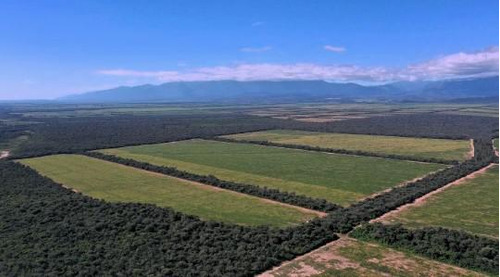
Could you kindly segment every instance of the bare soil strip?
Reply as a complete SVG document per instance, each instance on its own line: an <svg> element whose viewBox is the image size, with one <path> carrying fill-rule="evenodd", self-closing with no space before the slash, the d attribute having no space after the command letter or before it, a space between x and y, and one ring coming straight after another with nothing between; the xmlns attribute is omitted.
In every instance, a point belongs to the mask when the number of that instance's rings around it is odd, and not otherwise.
<svg viewBox="0 0 500 277"><path fill-rule="evenodd" d="M287 262L282 265L257 276L259 277L274 277L279 276L302 277L316 276L329 269L340 270L354 270L358 276L374 276L379 273L382 276L393 276L388 273L377 272L364 265L358 260L354 260L342 254L342 248L356 247L359 242L355 239L343 235L337 240L313 251L292 261ZM402 252L395 250L390 250L379 257L367 259L366 262L378 265L384 267L403 269L403 272L418 270L422 270L422 266L426 266L433 265L428 270L428 276L483 276L481 273L473 274L466 269L436 261L429 260L429 264L423 265L419 264L423 260L410 258ZM365 246L376 248L381 247L377 244L373 243L363 242ZM283 266L292 265L287 268L282 268ZM321 264L320 268L314 265ZM419 276L423 276L415 272Z"/></svg>
<svg viewBox="0 0 500 277"><path fill-rule="evenodd" d="M95 158L89 157L95 159L132 170L135 170L146 173L151 175L158 176L165 178L166 177L176 179L182 182L186 182L197 186L203 189L217 191L223 191L234 194L243 196L248 197L256 198L263 202L278 205L295 209L301 211L305 213L314 214L320 217L326 217L327 213L322 212L305 208L284 203L269 199L263 198L242 193L213 186L208 185L201 183L172 176L165 174L154 172L125 165Z"/></svg>
<svg viewBox="0 0 500 277"><path fill-rule="evenodd" d="M448 188L462 183L467 180L472 179L485 172L496 164L491 164L455 181L454 181L423 196L417 199L412 203L407 204L402 206L379 217L370 221L370 223L383 221L397 214L403 210L413 207L417 205L421 205L431 196L444 190ZM259 277L275 277L274 273L281 269L283 267L292 263L296 262L300 262L302 260L315 255L330 247L335 246L338 244L342 245L345 241L346 236L338 234L340 238L303 255L295 257L293 260L287 261L261 274L257 275ZM318 273L312 273L316 269L312 269L309 275L305 274L300 276L308 276L313 275Z"/></svg>
<svg viewBox="0 0 500 277"><path fill-rule="evenodd" d="M423 196L416 199L413 203L406 204L379 217L370 221L370 223L375 222L385 222L392 218L396 217L401 212L411 208L420 206L426 203L430 197L436 194L440 193L449 188L453 186L459 185L465 182L465 181L473 179L480 175L484 173L495 164L491 164L478 170L466 176L454 181Z"/></svg>

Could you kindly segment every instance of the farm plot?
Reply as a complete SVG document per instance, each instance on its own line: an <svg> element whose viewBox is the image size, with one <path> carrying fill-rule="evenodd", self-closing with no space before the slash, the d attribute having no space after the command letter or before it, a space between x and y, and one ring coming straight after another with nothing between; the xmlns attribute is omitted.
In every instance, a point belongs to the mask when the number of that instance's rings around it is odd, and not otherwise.
<svg viewBox="0 0 500 277"><path fill-rule="evenodd" d="M470 149L470 143L466 140L457 140L435 139L368 135L332 133L309 132L294 130L271 130L269 131L254 132L222 136L229 138L246 140L267 141L279 143L300 145L315 146L326 148L342 149L354 151L362 151L383 154L394 154L422 158L434 158L450 160L465 160L468 156Z"/></svg>
<svg viewBox="0 0 500 277"><path fill-rule="evenodd" d="M376 192L386 189L444 167L438 164L428 164L368 157L341 155L257 145L201 140L191 140L172 143L136 146L102 150L100 152L163 166L173 166L179 169L203 175L213 175L221 179L237 182L253 184L278 189L312 197L325 199L337 204L348 205Z"/></svg>
<svg viewBox="0 0 500 277"><path fill-rule="evenodd" d="M401 223L409 227L439 226L447 228L464 230L476 234L489 236L498 238L499 226L499 201L498 197L499 191L499 170L498 166L493 166L483 173L474 178L460 183L430 197L423 203L401 211L388 217L384 221L391 223Z"/></svg>
<svg viewBox="0 0 500 277"><path fill-rule="evenodd" d="M387 247L376 244L359 241L351 238L341 238L341 239L282 266L260 275L259 277L305 276L374 276L477 276L484 276L482 274L450 265L434 261L411 254L400 252Z"/></svg>
<svg viewBox="0 0 500 277"><path fill-rule="evenodd" d="M223 190L154 173L79 155L54 155L20 160L20 162L33 168L42 174L57 182L90 196L114 202L128 202L149 203L171 208L184 213L198 216L204 219L247 225L270 225L278 227L297 224L317 216L316 212L290 206L283 205L267 200Z"/></svg>

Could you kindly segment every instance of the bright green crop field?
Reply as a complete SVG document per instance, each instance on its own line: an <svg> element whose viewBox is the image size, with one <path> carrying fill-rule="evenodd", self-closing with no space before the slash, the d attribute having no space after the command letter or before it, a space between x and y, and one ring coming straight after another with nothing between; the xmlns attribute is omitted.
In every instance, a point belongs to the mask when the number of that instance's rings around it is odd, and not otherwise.
<svg viewBox="0 0 500 277"><path fill-rule="evenodd" d="M467 140L451 140L441 139L413 138L390 136L360 135L356 134L325 133L317 132L309 132L294 130L271 130L266 131L246 133L223 136L228 138L249 140L266 141L289 144L304 145L338 149L355 150L359 150L368 152L388 154L395 154L423 158L436 158L450 160L465 160L470 149L470 142Z"/></svg>
<svg viewBox="0 0 500 277"><path fill-rule="evenodd" d="M18 161L29 166L57 182L77 190L82 193L96 198L103 199L113 202L128 202L149 203L164 207L169 207L184 213L198 216L206 220L212 220L245 225L269 225L279 227L295 225L316 217L316 213L267 201L256 197L240 194L166 176L80 155L55 155L38 158L25 159Z"/></svg>
<svg viewBox="0 0 500 277"><path fill-rule="evenodd" d="M485 235L498 238L499 228L499 197L499 170L498 166L493 166L484 173L475 178L455 186L451 187L440 193L430 197L424 205L415 207L402 212L390 220L390 222L400 222L410 227L439 226L448 228L465 230L476 234Z"/></svg>
<svg viewBox="0 0 500 277"><path fill-rule="evenodd" d="M211 174L221 179L232 181L259 185L291 192L312 197L325 199L343 205L348 205L376 192L389 188L411 179L425 175L430 172L445 168L439 164L429 164L369 157L341 155L240 143L230 143L202 140L189 140L172 143L136 146L102 150L100 152L163 166L174 166L182 170L205 175Z"/></svg>

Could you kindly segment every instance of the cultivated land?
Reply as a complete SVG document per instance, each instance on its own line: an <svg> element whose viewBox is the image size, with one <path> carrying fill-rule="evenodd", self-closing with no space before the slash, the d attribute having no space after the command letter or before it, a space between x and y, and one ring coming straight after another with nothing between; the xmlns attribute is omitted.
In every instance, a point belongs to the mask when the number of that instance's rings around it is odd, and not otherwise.
<svg viewBox="0 0 500 277"><path fill-rule="evenodd" d="M170 207L178 211L198 216L206 220L211 220L248 225L270 225L279 227L296 224L315 217L317 213L307 212L302 209L282 205L255 197L240 194L174 178L79 155L55 155L38 158L22 159L20 162L33 168L57 182L90 196L114 202L129 202L150 203L165 207Z"/></svg>
<svg viewBox="0 0 500 277"><path fill-rule="evenodd" d="M474 178L447 189L428 198L423 204L407 209L388 217L385 221L402 223L409 227L439 226L448 228L464 230L476 234L489 236L498 238L499 228L499 213L498 209L499 205L499 170L498 166L493 166L483 173Z"/></svg>
<svg viewBox="0 0 500 277"><path fill-rule="evenodd" d="M344 237L302 257L294 260L276 269L272 270L260 275L260 277L299 276L303 277L310 276L333 276L337 277L348 276L439 276L484 276L484 275L468 270L431 260L411 254L404 253L381 245L359 241L351 238Z"/></svg>
<svg viewBox="0 0 500 277"><path fill-rule="evenodd" d="M235 139L266 141L288 144L315 146L326 148L343 149L355 151L357 150L382 154L394 154L422 158L434 158L450 160L465 160L470 149L470 144L468 140L455 140L401 137L350 134L330 133L310 132L294 130L268 130L270 131L255 132L229 135L224 137Z"/></svg>
<svg viewBox="0 0 500 277"><path fill-rule="evenodd" d="M100 152L137 160L163 166L172 166L191 172L206 175L211 174L221 179L238 182L254 184L296 193L312 197L325 199L338 204L345 205L355 202L369 195L443 168L443 165L419 163L406 161L356 156L331 154L259 145L200 140L191 140L172 143L136 146L102 150Z"/></svg>

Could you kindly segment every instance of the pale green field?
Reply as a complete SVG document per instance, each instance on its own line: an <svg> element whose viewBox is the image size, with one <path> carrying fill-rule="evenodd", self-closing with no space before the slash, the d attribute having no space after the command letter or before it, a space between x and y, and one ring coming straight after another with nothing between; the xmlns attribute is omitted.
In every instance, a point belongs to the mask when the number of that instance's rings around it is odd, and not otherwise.
<svg viewBox="0 0 500 277"><path fill-rule="evenodd" d="M298 260L293 261L271 272L271 276L280 277L290 276L347 277L412 276L416 277L429 276L485 276L485 275L411 254L398 251L382 245L360 241L350 238L341 238L341 239L306 256ZM311 274L304 275L306 272Z"/></svg>
<svg viewBox="0 0 500 277"><path fill-rule="evenodd" d="M399 222L410 227L437 226L468 231L472 233L494 237L498 238L499 228L499 170L498 166L494 166L483 174L479 175L474 179L469 180L461 184L451 187L440 193L430 197L424 205L416 207L403 211L394 218L390 219L389 222Z"/></svg>
<svg viewBox="0 0 500 277"><path fill-rule="evenodd" d="M294 130L271 130L267 131L246 133L223 136L228 138L249 140L266 141L288 144L304 145L338 149L355 150L359 150L368 152L388 154L395 154L423 158L435 158L451 160L465 160L470 149L470 142L466 140L450 140L440 139L412 138L389 136L382 136L334 133L309 132Z"/></svg>
<svg viewBox="0 0 500 277"><path fill-rule="evenodd" d="M256 197L244 195L166 176L80 155L55 155L21 160L18 161L33 168L43 175L47 176L57 182L77 190L82 193L93 197L114 202L128 202L149 203L164 207L170 207L178 211L201 217L202 219L219 221L244 225L269 225L278 227L295 225L315 217L315 213L273 203Z"/></svg>
<svg viewBox="0 0 500 277"><path fill-rule="evenodd" d="M191 140L172 143L136 146L102 150L98 152L120 156L162 166L173 166L191 172L204 175L211 174L221 179L230 181L253 184L278 189L312 197L325 199L337 204L346 205L355 202L367 196L444 167L438 164L428 164L378 158L331 154L274 147L269 147L250 144L229 143L201 140Z"/></svg>

